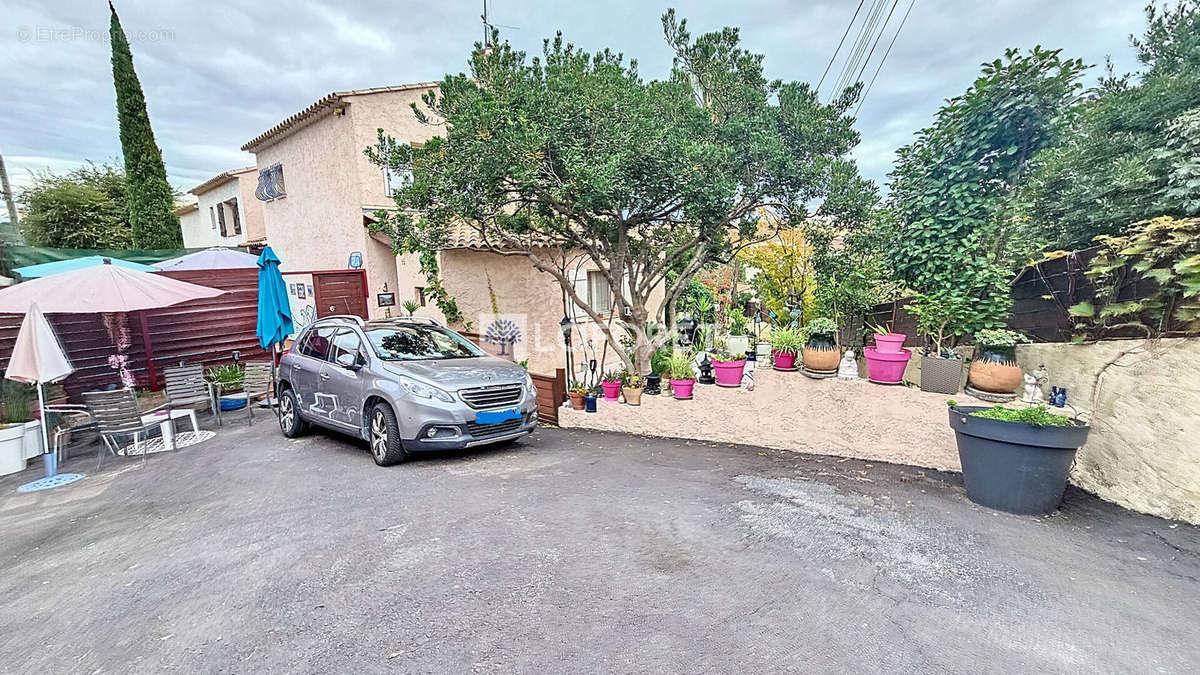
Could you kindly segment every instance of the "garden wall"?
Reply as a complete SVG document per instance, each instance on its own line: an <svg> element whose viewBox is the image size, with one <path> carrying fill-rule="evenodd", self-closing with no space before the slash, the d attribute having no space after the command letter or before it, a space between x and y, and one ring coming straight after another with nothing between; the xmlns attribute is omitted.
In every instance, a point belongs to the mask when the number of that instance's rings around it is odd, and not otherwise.
<svg viewBox="0 0 1200 675"><path fill-rule="evenodd" d="M1052 385L1067 386L1069 403L1091 412L1093 428L1086 445L1078 453L1071 481L1089 492L1134 510L1200 524L1200 380L1200 339L1164 339L1152 344L1139 340L1106 341L1092 344L1045 344L1021 345L1017 351L1018 362L1027 373L1044 363ZM1093 411L1094 376L1115 359L1115 363L1104 371Z"/></svg>

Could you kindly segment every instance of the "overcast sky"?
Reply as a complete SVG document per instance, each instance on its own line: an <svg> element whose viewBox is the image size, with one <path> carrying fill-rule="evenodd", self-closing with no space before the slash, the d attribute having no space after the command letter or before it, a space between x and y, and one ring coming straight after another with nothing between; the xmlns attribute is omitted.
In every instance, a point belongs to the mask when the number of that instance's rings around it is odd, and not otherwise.
<svg viewBox="0 0 1200 675"><path fill-rule="evenodd" d="M117 8L129 39L171 183L184 191L225 169L253 164L252 157L238 149L244 142L329 92L440 79L446 72L463 72L472 43L481 37L479 0L367 1L256 3L117 0ZM1006 47L1062 47L1067 55L1098 65L1110 54L1121 71L1135 69L1129 34L1143 31L1143 0L918 0L856 122L864 140L854 153L864 174L883 183L897 149L931 118L944 99L962 92L976 76L980 63L1000 56ZM104 0L0 0L0 148L16 186L28 184L31 169L69 170L85 160L119 162L120 154L107 36L108 10ZM855 0L673 2L694 33L739 25L745 47L765 54L767 77L818 81L859 2ZM659 17L668 5L636 0L589 2L495 0L489 4L491 22L504 25L502 36L521 49L539 54L542 39L561 29L567 39L589 50L609 47L638 59L644 78L664 78L672 57L662 38ZM909 0L901 0L874 58L881 56ZM1097 77L1100 67L1090 70L1088 84Z"/></svg>

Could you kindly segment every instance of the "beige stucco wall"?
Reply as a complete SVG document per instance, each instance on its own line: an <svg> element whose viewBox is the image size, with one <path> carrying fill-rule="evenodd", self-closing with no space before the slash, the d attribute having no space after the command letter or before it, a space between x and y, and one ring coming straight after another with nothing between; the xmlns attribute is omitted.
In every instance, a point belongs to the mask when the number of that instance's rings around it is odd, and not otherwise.
<svg viewBox="0 0 1200 675"><path fill-rule="evenodd" d="M1200 339L1166 339L1119 360L1117 365L1107 369L1101 381L1088 442L1078 453L1071 482L1101 497L1134 510L1200 524L1200 383L1195 376L1200 370ZM1049 373L1050 384L1068 388L1068 402L1086 410L1090 409L1095 374L1123 350L1141 347L1141 341L1110 341L1087 345L1057 344L1021 345L1017 351L1018 362L1027 373L1043 363Z"/></svg>
<svg viewBox="0 0 1200 675"><path fill-rule="evenodd" d="M184 245L184 247L194 247L194 244L189 244L190 241L195 241L198 237L203 236L200 231L202 227L208 228L208 217L207 213L201 214L197 208L192 208L181 212L176 211L179 217Z"/></svg>
<svg viewBox="0 0 1200 675"><path fill-rule="evenodd" d="M423 105L419 99L428 89L417 88L400 91L382 92L345 97L349 103L347 116L351 119L357 152L355 170L359 178L359 193L363 208L395 208L395 201L386 194L384 174L381 168L369 161L364 152L365 148L376 145L378 138L378 130L382 128L385 133L400 141L423 142L445 131L439 126L422 124L413 113L411 104Z"/></svg>
<svg viewBox="0 0 1200 675"><path fill-rule="evenodd" d="M246 213L243 197L239 189L239 182L235 177L214 186L205 192L197 195L198 219L190 220L185 224L182 220L184 247L191 248L221 246L235 246L245 241ZM226 213L226 224L231 236L221 237L220 226L213 227L213 218L210 214L210 208L231 198L237 198L239 215L243 230L243 234L233 234L230 215Z"/></svg>
<svg viewBox="0 0 1200 675"><path fill-rule="evenodd" d="M243 242L260 240L266 236L266 232L263 211L263 203L256 198L255 194L258 182L258 173L256 169L238 174L239 204L243 214L242 223L243 234L241 240Z"/></svg>

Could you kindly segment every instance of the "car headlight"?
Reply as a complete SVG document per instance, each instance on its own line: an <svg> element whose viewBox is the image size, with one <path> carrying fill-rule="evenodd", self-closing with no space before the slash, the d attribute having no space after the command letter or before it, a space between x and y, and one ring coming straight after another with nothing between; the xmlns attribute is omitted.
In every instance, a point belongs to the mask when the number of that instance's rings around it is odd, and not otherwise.
<svg viewBox="0 0 1200 675"><path fill-rule="evenodd" d="M525 383L526 389L529 396L536 396L536 386L533 379L531 373L526 373Z"/></svg>
<svg viewBox="0 0 1200 675"><path fill-rule="evenodd" d="M454 401L449 393L443 390L407 377L401 376L399 380L402 387L406 392L418 398L435 399L444 402L450 403Z"/></svg>

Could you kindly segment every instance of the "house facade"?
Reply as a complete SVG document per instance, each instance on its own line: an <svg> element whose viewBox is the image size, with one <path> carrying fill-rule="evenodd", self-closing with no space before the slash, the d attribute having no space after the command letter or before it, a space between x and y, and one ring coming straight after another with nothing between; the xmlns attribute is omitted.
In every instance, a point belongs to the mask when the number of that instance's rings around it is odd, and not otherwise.
<svg viewBox="0 0 1200 675"><path fill-rule="evenodd" d="M357 314L369 319L403 315L406 301L417 303L416 315L446 320L427 291L429 285L414 254L394 256L389 238L369 231L377 210L397 210L391 193L406 177L391 175L367 159L364 149L377 143L379 128L392 137L418 146L439 133L440 127L419 122L411 109L436 83L417 84L330 93L241 146L256 157L254 198L260 203L267 242L280 257L297 329L318 317L334 314ZM466 236L457 238L439 253L439 275L445 289L456 300L464 322L453 327L475 336L489 351L517 361L527 360L532 371L549 375L566 365L566 351L560 325L565 314L573 320L573 340L578 345L589 334L595 345L603 344L589 318L567 301L555 278L533 268L524 257L495 255ZM607 288L593 266L583 264L581 255L572 257L578 261L570 272L577 290L603 304ZM620 361L610 355L609 365Z"/></svg>
<svg viewBox="0 0 1200 675"><path fill-rule="evenodd" d="M184 247L191 248L254 246L262 244L266 236L262 204L254 196L257 180L256 167L244 167L223 172L188 191L197 197L196 203L183 206L175 211L180 218Z"/></svg>

